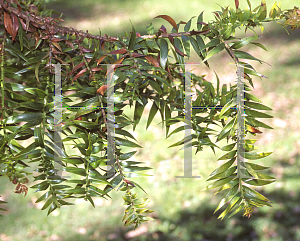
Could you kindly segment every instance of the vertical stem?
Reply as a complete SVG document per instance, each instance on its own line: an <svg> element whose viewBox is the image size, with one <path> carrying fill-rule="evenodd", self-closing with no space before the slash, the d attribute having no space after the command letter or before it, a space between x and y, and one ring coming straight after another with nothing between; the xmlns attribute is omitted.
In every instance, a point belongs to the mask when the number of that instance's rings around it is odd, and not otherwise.
<svg viewBox="0 0 300 241"><path fill-rule="evenodd" d="M246 176L245 174L244 157L245 150L244 135L245 130L244 109L244 81L242 81L244 77L244 72L240 71L243 66L240 65L238 58L237 58L232 50L227 43L223 40L222 42L224 43L226 48L235 62L237 69L237 176L239 179L239 184L242 197L243 197L242 178Z"/></svg>
<svg viewBox="0 0 300 241"><path fill-rule="evenodd" d="M245 149L244 141L245 124L244 115L245 117L244 108L244 83L243 79L244 73L240 70L243 68L239 65L237 65L237 73L238 77L237 82L237 173L239 178L245 177L244 157Z"/></svg>
<svg viewBox="0 0 300 241"><path fill-rule="evenodd" d="M5 35L4 33L3 39L1 51L1 94L2 98L1 103L1 114L3 118L4 122L3 124L4 136L6 136L6 128L5 107L5 100L4 83L4 63L5 57L4 59L5 45Z"/></svg>

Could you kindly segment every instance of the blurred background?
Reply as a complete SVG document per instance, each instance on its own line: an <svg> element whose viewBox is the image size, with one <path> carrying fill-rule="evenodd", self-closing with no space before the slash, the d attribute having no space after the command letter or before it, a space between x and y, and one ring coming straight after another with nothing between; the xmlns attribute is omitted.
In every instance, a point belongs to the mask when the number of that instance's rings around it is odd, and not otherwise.
<svg viewBox="0 0 300 241"><path fill-rule="evenodd" d="M221 164L217 159L224 153L216 149L216 155L208 148L193 157L193 175L201 175L200 179L186 179L174 177L183 175L183 151L178 148L166 148L181 139L184 134L176 134L167 139L160 123L160 116L156 115L150 127L146 131L146 124L150 106L145 109L142 119L134 134L142 148L133 160L144 161L147 166L154 167L149 173L153 176L133 179L145 189L148 195L137 190L139 197L148 197L151 201L148 207L154 211L152 216L155 220L144 224L135 230L131 227L124 227L121 221L124 212L122 192L111 192L112 200L95 199L95 210L90 204L80 200L75 200L76 206L66 207L55 211L47 217L47 211L40 210L44 203L34 203L42 193L34 193L30 188L26 197L14 193L15 186L4 177L1 180L0 190L1 198L9 203L2 207L8 210L0 220L0 241L30 240L35 241L43 240L90 241L123 240L138 241L148 240L201 241L300 241L300 186L299 182L300 152L300 105L299 101L300 85L299 77L300 53L299 29L292 32L289 28L288 33L276 23L265 24L264 36L258 40L269 50L267 52L254 46L243 49L269 64L251 63L257 71L267 76L268 79L254 78L254 94L273 110L265 113L273 115L272 119L261 120L275 129L271 130L260 128L263 133L256 135L258 151L274 151L269 157L254 162L271 168L265 172L277 179L275 183L256 189L271 200L273 207L257 208L249 219L242 216L241 212L230 219L226 218L222 221L217 218L220 213L212 214L222 198L222 194L214 196L215 190L201 191L207 184L206 180L210 173ZM163 24L170 33L171 27L169 23L161 19L152 19L158 15L170 15L177 23L181 20L186 22L195 15L191 29L195 28L198 15L204 10L204 21L213 20L212 12L229 5L234 6L234 0L200 0L196 1L172 0L116 0L112 1L102 0L57 0L48 2L47 7L64 13L62 17L65 21L64 25L95 34L106 34L110 36L124 35L124 30L131 32L131 23L141 35L146 34L146 27L151 21L156 31ZM201 65L194 70L195 74L207 75L206 80L216 83L213 69L218 73L221 83L233 83L235 76L235 68L226 52L215 56L210 60L211 70ZM300 2L292 0L282 2L282 9L292 8ZM201 62L192 51L192 57L185 62ZM267 13L275 2L267 0ZM240 0L240 8L245 9L248 2ZM260 1L250 0L253 8L259 5ZM227 142L219 142L218 146L223 147ZM236 36L244 36L244 32L239 32ZM127 112L132 119L131 111L128 107ZM262 33L257 29L258 34Z"/></svg>

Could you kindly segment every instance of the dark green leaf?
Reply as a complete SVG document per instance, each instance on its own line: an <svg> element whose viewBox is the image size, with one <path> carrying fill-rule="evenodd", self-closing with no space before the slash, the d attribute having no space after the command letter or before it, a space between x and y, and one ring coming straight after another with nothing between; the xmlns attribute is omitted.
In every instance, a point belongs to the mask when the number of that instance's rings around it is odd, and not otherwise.
<svg viewBox="0 0 300 241"><path fill-rule="evenodd" d="M257 199L262 200L268 202L269 202L271 201L259 193L252 189L248 187L243 185L242 187L244 190L246 192L253 197Z"/></svg>
<svg viewBox="0 0 300 241"><path fill-rule="evenodd" d="M233 50L235 51L233 51L236 57L240 59L248 59L257 61L261 63L265 61L261 61L261 60L256 58L250 54L243 51Z"/></svg>
<svg viewBox="0 0 300 241"><path fill-rule="evenodd" d="M153 23L149 23L147 27L146 28L148 34L150 35L154 34L154 28L152 24Z"/></svg>
<svg viewBox="0 0 300 241"><path fill-rule="evenodd" d="M203 19L203 12L204 12L203 10L199 16L198 15L197 23L197 27L198 31L201 31L202 27L203 23L202 25Z"/></svg>
<svg viewBox="0 0 300 241"><path fill-rule="evenodd" d="M246 162L243 163L247 166L246 167L249 165L253 170L262 170L267 169L270 167L265 167L257 164Z"/></svg>
<svg viewBox="0 0 300 241"><path fill-rule="evenodd" d="M253 36L252 36L244 38L234 43L231 47L231 48L236 49L238 49L248 44L252 41L254 41L258 39L260 37L257 35Z"/></svg>
<svg viewBox="0 0 300 241"><path fill-rule="evenodd" d="M268 156L274 152L246 152L244 157L246 158L244 159L254 160L263 158Z"/></svg>
<svg viewBox="0 0 300 241"><path fill-rule="evenodd" d="M144 106L137 101L136 101L134 113L134 121L133 130L135 130L136 126L139 122L141 118L144 108Z"/></svg>
<svg viewBox="0 0 300 241"><path fill-rule="evenodd" d="M153 89L157 91L159 95L160 94L161 95L162 94L162 90L160 86L156 81L150 80L149 79L149 83Z"/></svg>
<svg viewBox="0 0 300 241"><path fill-rule="evenodd" d="M273 118L272 116L264 113L253 110L247 109L244 110L247 115L252 117L261 118Z"/></svg>
<svg viewBox="0 0 300 241"><path fill-rule="evenodd" d="M221 148L222 151L231 151L234 147L236 144L237 143L234 143L227 145Z"/></svg>
<svg viewBox="0 0 300 241"><path fill-rule="evenodd" d="M254 119L254 118L247 116L245 118L248 124L252 125L250 126L261 127L269 129L273 129L273 128L265 124L264 123Z"/></svg>
<svg viewBox="0 0 300 241"><path fill-rule="evenodd" d="M52 197L48 199L44 205L41 210L44 210L52 203L53 199Z"/></svg>
<svg viewBox="0 0 300 241"><path fill-rule="evenodd" d="M224 43L222 43L217 46L212 49L214 50L211 50L203 61L204 62L206 61L214 55L222 51L225 47Z"/></svg>
<svg viewBox="0 0 300 241"><path fill-rule="evenodd" d="M226 209L222 212L218 218L219 220L219 218L223 219L226 215L227 214L236 206L242 201L242 196L241 198L238 194L237 196L233 197L229 203Z"/></svg>
<svg viewBox="0 0 300 241"><path fill-rule="evenodd" d="M215 210L214 213L218 211L221 207L234 197L238 189L239 185L237 184L232 188L230 189L232 190L229 190L225 197L221 200L219 204Z"/></svg>
<svg viewBox="0 0 300 241"><path fill-rule="evenodd" d="M245 102L245 106L247 106L254 109L263 110L272 110L272 109L262 104L254 102L246 101Z"/></svg>
<svg viewBox="0 0 300 241"><path fill-rule="evenodd" d="M249 75L255 75L253 76L268 78L262 74L259 73L250 69L246 68L244 68L244 73L245 73Z"/></svg>
<svg viewBox="0 0 300 241"><path fill-rule="evenodd" d="M133 50L133 49L135 45L136 37L136 32L134 27L132 25L132 30L130 39L128 47L128 50Z"/></svg>
<svg viewBox="0 0 300 241"><path fill-rule="evenodd" d="M116 128L115 131L115 133L123 136L126 136L137 141L133 135L127 131L122 129Z"/></svg>
<svg viewBox="0 0 300 241"><path fill-rule="evenodd" d="M213 47L220 45L220 39L218 38L216 38L214 39L209 42L202 48L199 50Z"/></svg>
<svg viewBox="0 0 300 241"><path fill-rule="evenodd" d="M167 138L168 138L172 135L181 131L185 130L185 127L183 126L181 126L177 128L170 133Z"/></svg>
<svg viewBox="0 0 300 241"><path fill-rule="evenodd" d="M120 155L119 158L121 160L126 160L132 157L137 151L135 151L126 153Z"/></svg>
<svg viewBox="0 0 300 241"><path fill-rule="evenodd" d="M158 110L158 108L155 103L154 101L150 110L147 122L146 128L147 130L150 125L154 117Z"/></svg>
<svg viewBox="0 0 300 241"><path fill-rule="evenodd" d="M229 178L224 178L216 181L209 185L203 189L201 190L207 190L221 186L231 181L234 177L227 177Z"/></svg>
<svg viewBox="0 0 300 241"><path fill-rule="evenodd" d="M169 121L167 120L171 118L171 112L169 107L166 103L165 108L165 121ZM166 125L166 136L167 138L168 134L170 126Z"/></svg>
<svg viewBox="0 0 300 241"><path fill-rule="evenodd" d="M253 44L265 50L266 52L267 50L263 45L259 43L251 42L251 44Z"/></svg>
<svg viewBox="0 0 300 241"><path fill-rule="evenodd" d="M74 165L81 164L85 163L84 162L81 157L80 159L79 157L77 158L73 157L75 158L69 157L61 159L65 162L70 163Z"/></svg>
<svg viewBox="0 0 300 241"><path fill-rule="evenodd" d="M251 185L257 186L261 186L269 184L275 182L275 180L266 180L254 179L248 180L250 179L245 179L244 182Z"/></svg>
<svg viewBox="0 0 300 241"><path fill-rule="evenodd" d="M51 193L51 191L49 191L47 192L40 197L34 202L37 203L44 200L48 198Z"/></svg>
<svg viewBox="0 0 300 241"><path fill-rule="evenodd" d="M208 181L216 179L220 179L228 177L236 177L236 174L232 174L236 171L237 167L235 166L232 167L225 171L221 173L215 175L207 179L206 181Z"/></svg>
<svg viewBox="0 0 300 241"><path fill-rule="evenodd" d="M217 141L219 141L226 137L226 134L228 134L234 126L236 122L236 118L232 118L234 119L230 120L222 130L218 136L217 139Z"/></svg>
<svg viewBox="0 0 300 241"><path fill-rule="evenodd" d="M142 148L143 147L135 143L128 140L117 137L115 137L115 141L117 145L125 146L134 147Z"/></svg>
<svg viewBox="0 0 300 241"><path fill-rule="evenodd" d="M160 63L163 69L165 69L166 63L168 59L168 43L165 39L161 39L160 42Z"/></svg>
<svg viewBox="0 0 300 241"><path fill-rule="evenodd" d="M181 36L184 48L186 52L188 59L190 56L190 40L188 36L182 35Z"/></svg>
<svg viewBox="0 0 300 241"><path fill-rule="evenodd" d="M86 176L86 170L82 168L70 167L64 167L64 169L63 167L64 171L66 171L70 173L72 173L83 176Z"/></svg>
<svg viewBox="0 0 300 241"><path fill-rule="evenodd" d="M218 191L213 194L215 195L220 192L227 189L231 188L236 185L239 181L240 180L236 178L222 186Z"/></svg>
<svg viewBox="0 0 300 241"><path fill-rule="evenodd" d="M21 114L16 114L8 118L6 123L9 124L17 123L22 122L28 122L34 120L38 120L42 118L42 113L27 113L29 112Z"/></svg>
<svg viewBox="0 0 300 241"><path fill-rule="evenodd" d="M223 164L218 168L213 171L210 175L210 176L214 176L215 175L223 172L227 170L228 170L229 167L234 163L235 159L236 158L232 158L232 159Z"/></svg>
<svg viewBox="0 0 300 241"><path fill-rule="evenodd" d="M71 189L67 190L67 193L72 194L85 194L86 192L85 188L73 188L75 189Z"/></svg>
<svg viewBox="0 0 300 241"><path fill-rule="evenodd" d="M249 100L252 100L256 102L262 102L262 101L258 99L258 98L253 95L246 92L245 93L245 98Z"/></svg>
<svg viewBox="0 0 300 241"><path fill-rule="evenodd" d="M217 159L220 160L224 160L233 158L236 154L237 152L237 150L232 150L234 151L231 151L228 153L224 155Z"/></svg>

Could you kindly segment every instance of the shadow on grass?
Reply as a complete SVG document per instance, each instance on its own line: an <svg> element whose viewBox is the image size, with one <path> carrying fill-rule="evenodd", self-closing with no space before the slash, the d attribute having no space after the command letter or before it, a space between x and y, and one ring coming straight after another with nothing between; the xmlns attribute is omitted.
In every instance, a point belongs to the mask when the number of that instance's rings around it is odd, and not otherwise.
<svg viewBox="0 0 300 241"><path fill-rule="evenodd" d="M272 185L279 183L285 183L282 188L280 186L273 191L266 193L260 192L273 202L272 207L265 207L256 209L250 219L243 217L241 212L229 219L227 217L222 221L216 218L222 213L219 211L214 215L213 213L216 207L212 202L212 199L221 199L221 195L218 197L211 197L203 200L194 208L183 208L172 216L167 216L162 213L157 213L158 217L153 223L151 230L147 224L147 232L136 236L135 238L128 238L127 234L133 227L123 227L119 220L110 225L111 215L101 215L96 218L89 218L89 213L86 213L86 221L79 223L74 219L71 223L76 227L81 226L86 227L86 234L80 234L74 231L71 225L59 240L71 241L75 240L100 241L151 241L157 240L164 241L166 240L175 241L245 241L274 240L279 241L296 241L300 240L300 204L299 206L300 194L299 185L296 185L299 177L295 167L299 166L300 160L300 155L295 155L296 162L292 165L288 165L288 160L274 160L274 167L278 167L283 167L285 171L281 180ZM39 217L42 211L36 209L28 208L28 197L13 203L10 202L11 209L13 216L9 214L5 215L5 230L1 230L8 234L18 226L26 236L31 228L31 223L36 225L38 230L34 234L39 236L39 230L45 230L49 233L53 232L54 227L50 222L55 220L59 221L59 217L48 217L43 213L44 218ZM13 205L21 205L25 208L16 207L19 211L15 214ZM11 193L14 185L4 185L10 188ZM1 193L6 193L3 185L1 189ZM32 240L40 240L36 236L32 236ZM66 225L62 219L59 225ZM14 200L18 199L22 196L16 196ZM95 208L90 212L98 212ZM36 224L35 220L39 220L40 224ZM268 172L267 174L273 175L274 173ZM289 185L293 187L288 189ZM4 184L9 182L1 182Z"/></svg>
<svg viewBox="0 0 300 241"><path fill-rule="evenodd" d="M88 18L92 17L91 13L93 9L93 4L91 4L86 1L81 1L75 0L69 1L59 0L55 0L57 1L52 1L46 4L45 5L47 9L52 9L59 12L63 13L63 18L67 18L70 20L75 20L79 21L84 18ZM53 17L57 17L60 16L55 13L52 14ZM99 15L101 14L103 13L99 13Z"/></svg>
<svg viewBox="0 0 300 241"><path fill-rule="evenodd" d="M71 0L73 1L56 0L55 2L51 2L45 5L47 9L52 9L59 12L63 13L62 19L69 21L77 21L79 22L85 20L93 19L97 16L101 16L101 18L111 18L113 22L112 16L115 16L122 13L123 7L127 7L126 11L130 11L126 5L130 2L122 0L116 0L112 2L100 0L96 1L91 0L85 1ZM115 26L111 24L112 27L107 26L100 28L101 30L104 29L101 34L102 35L106 34L109 36L124 36L124 31L128 32L132 30L130 19L124 21L128 22L127 23L124 29L124 22L119 26ZM150 17L149 20L134 21L133 25L136 31L143 35L147 34L146 27L152 20ZM135 9L142 8L142 2L137 1L134 4L132 3L129 4L134 6ZM52 16L54 17L58 17L61 15L53 13ZM83 30L84 32L88 29L76 29L79 30ZM97 32L93 32L93 34L99 34L97 30ZM99 23L95 23L96 26ZM158 21L163 21L161 20L155 20Z"/></svg>
<svg viewBox="0 0 300 241"><path fill-rule="evenodd" d="M300 30L298 29L297 29L293 31L291 29L288 25L286 28L286 31L281 25L274 23L267 23L269 24L265 25L268 29L266 33L265 31L263 34L264 39L269 40L267 41L275 42L280 41L283 45L293 41L298 41L300 36ZM288 30L288 34L287 32Z"/></svg>
<svg viewBox="0 0 300 241"><path fill-rule="evenodd" d="M156 240L163 241L188 241L192 240L199 241L257 241L261 240L292 241L299 240L299 235L300 229L298 225L300 222L300 208L297 200L300 200L299 193L292 197L287 193L282 190L278 190L267 194L274 204L282 204L282 208L269 208L263 212L259 210L254 213L249 219L241 216L241 213L229 219L226 218L222 221L217 219L217 215L213 215L214 208L208 204L210 200L206 200L195 209L181 211L176 219L172 218L160 218L160 223L166 224L167 228L163 229L159 227L155 231L140 235L134 238L126 238L126 229L123 227L113 227L102 230L99 226L94 224L89 227L89 234L98 233L101 235L95 239L76 234L71 234L63 240L67 241L76 240L102 241L106 240L123 241L152 241Z"/></svg>
<svg viewBox="0 0 300 241"><path fill-rule="evenodd" d="M257 241L261 240L292 241L300 240L300 206L298 200L300 200L300 190L296 188L291 191L279 187L274 191L266 193L262 191L260 193L267 197L273 202L271 207L257 208L249 219L242 216L242 211L229 219L226 217L222 221L216 218L223 211L219 211L213 215L214 210L216 206L212 205L209 198L205 199L195 209L187 208L180 211L175 216L169 217L163 217L163 215L158 214L156 229L133 238L126 238L126 233L130 229L122 227L106 229L102 234L103 239L96 239L99 240L136 241L152 241L156 240L163 241L167 240L176 241L226 241ZM289 173L284 175L282 180L278 180L278 182L287 182L286 186L291 185L288 182L298 179L298 173L291 174ZM287 160L280 160L275 164L278 166L285 166ZM96 232L100 227L96 225L91 227L91 232ZM65 240L69 241L74 240L75 236L72 236ZM300 161L299 154L296 158Z"/></svg>
<svg viewBox="0 0 300 241"><path fill-rule="evenodd" d="M72 21L79 21L91 19L95 16L100 16L104 18L108 18L122 12L122 9L125 8L124 12L125 11L130 11L130 5L136 9L143 9L142 1L137 1L130 3L129 1L119 0L114 0L113 2L104 0L96 0L98 1L90 0L83 1L77 0L68 1L62 0L55 0L57 1L52 1L46 4L46 8L53 9L59 12L63 12L63 18ZM279 41L283 44L287 44L292 41L298 40L300 36L300 30L291 31L289 26L287 27L289 34L282 27L275 23L269 23L265 25L267 30L262 34L258 28L256 28L257 34L262 35L264 39L269 42L274 42ZM120 35L124 36L124 30L131 32L131 25L128 18L128 23L124 29L124 24L121 26L114 26L111 28L105 27L105 32L102 33L102 35L106 34L110 36L115 36ZM147 20L135 21L132 25L137 29L135 30L143 35L146 34L146 26L154 20L150 18ZM291 59L290 63L295 65L299 63L299 61L294 62ZM53 14L54 17L58 17L60 15ZM179 21L179 19L175 19L175 21ZM162 22L160 23L166 24L166 22ZM86 29L82 29L80 30L86 31ZM159 19L154 21L160 21Z"/></svg>
<svg viewBox="0 0 300 241"><path fill-rule="evenodd" d="M63 240L69 241L74 240L91 240L100 241L104 240L127 241L166 241L226 241L257 241L261 240L292 241L300 240L300 206L298 200L300 200L300 190L288 191L282 188L277 188L276 190L269 193L259 192L267 197L273 202L272 207L257 208L249 219L242 216L241 212L229 219L226 216L222 221L217 218L221 211L214 215L213 214L215 206L211 204L210 198L203 200L195 209L186 208L178 212L175 216L169 217L164 217L158 213L158 218L155 222L157 223L154 230L138 235L134 238L129 238L126 234L133 227L127 228L121 226L105 228L94 222L89 228L89 235L99 232L100 236L94 239L87 236L79 236L75 234L71 234ZM288 180L293 180L298 178L298 173L285 175L281 181ZM276 163L280 166L287 162L283 160Z"/></svg>

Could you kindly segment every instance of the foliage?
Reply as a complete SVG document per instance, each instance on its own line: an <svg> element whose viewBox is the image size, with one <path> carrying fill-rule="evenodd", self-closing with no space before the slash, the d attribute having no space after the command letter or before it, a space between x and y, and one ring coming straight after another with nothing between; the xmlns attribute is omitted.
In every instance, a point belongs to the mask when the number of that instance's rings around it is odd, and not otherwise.
<svg viewBox="0 0 300 241"><path fill-rule="evenodd" d="M28 177L32 174L24 170L35 162L38 166L34 180L38 183L30 187L38 191L45 191L36 202L45 201L42 211L48 208L48 214L64 205L72 205L70 198L83 198L94 206L93 197L110 198L109 193L113 189L125 192L123 204L127 206L123 220L126 226L134 224L137 228L141 223L152 219L142 215L153 212L146 208L148 202L147 198L138 199L136 194L131 191L135 187L143 189L129 178L148 175L142 172L151 168L129 160L137 151L124 153L122 147L140 148L135 139L124 127L133 125L133 131L138 124L147 103L152 104L147 123L148 128L158 111L165 126L167 137L184 130L182 126L169 133L170 125L184 122L184 100L185 56L189 57L191 45L204 64L209 67L208 59L225 50L238 66L244 65L244 78L250 83L245 85L245 134L262 133L257 127L272 128L257 119L272 117L258 110L271 110L250 92L253 87L252 76L266 77L259 73L246 61L251 60L263 62L246 52L238 50L248 44L252 44L266 50L264 46L256 41L260 38L255 31L256 26L264 31L263 23L285 19L284 26L291 25L292 29L299 28L299 8L282 11L279 4L274 4L267 18L265 1L253 10L248 0L248 8L244 10L239 9L239 1L235 0L235 8L227 7L215 12L215 21L204 23L203 12L197 17L197 30L190 30L193 18L186 22L181 21L177 23L170 16L160 15L155 18L164 18L173 27L170 33L163 24L155 34L152 23L147 26L148 35L142 37L132 25L132 32L122 37L97 36L61 26L62 18L51 18L52 10L43 8L42 1L2 1L1 6L1 105L0 161L1 175L6 175L12 183L16 185L15 193L27 193ZM224 138L232 143L220 148L227 153L217 160L228 160L214 171L209 179L213 181L206 189L219 188L218 192L226 192L215 212L228 204L218 218L223 218L230 213L229 217L244 209L244 216L250 217L254 207L270 206L271 201L253 189L248 185L261 186L274 182L274 178L261 172L265 167L248 161L240 164L237 159L237 112L236 108L237 85L231 85L229 91L226 85L215 87L202 76L190 75L196 92L196 98L191 105L195 107L192 111L192 146L196 147L196 153L208 145L213 150L219 147L215 144ZM57 121L55 110L55 73L53 65L58 63L62 64L62 118L60 124L64 138L60 139L62 146L57 145L56 127ZM114 90L115 140L114 138L115 160L111 171L104 168L109 165L108 154L109 124L107 92ZM245 159L255 160L272 154L255 152L254 139L245 139ZM252 31L254 36L242 38L235 38L235 31L242 28ZM62 157L61 167L71 178L61 176L54 160L56 154ZM107 70L104 65L112 65L114 86L107 85ZM123 108L127 105L134 106L134 119L132 120L123 113ZM66 147L70 141L79 154L67 153ZM30 144L26 147L20 144L20 140L27 140ZM187 140L183 139L171 147L183 145ZM208 127L215 126L223 127L220 132ZM245 169L244 176L239 173L240 169ZM212 141L211 136L216 136L216 142ZM184 32L178 31L184 24Z"/></svg>

